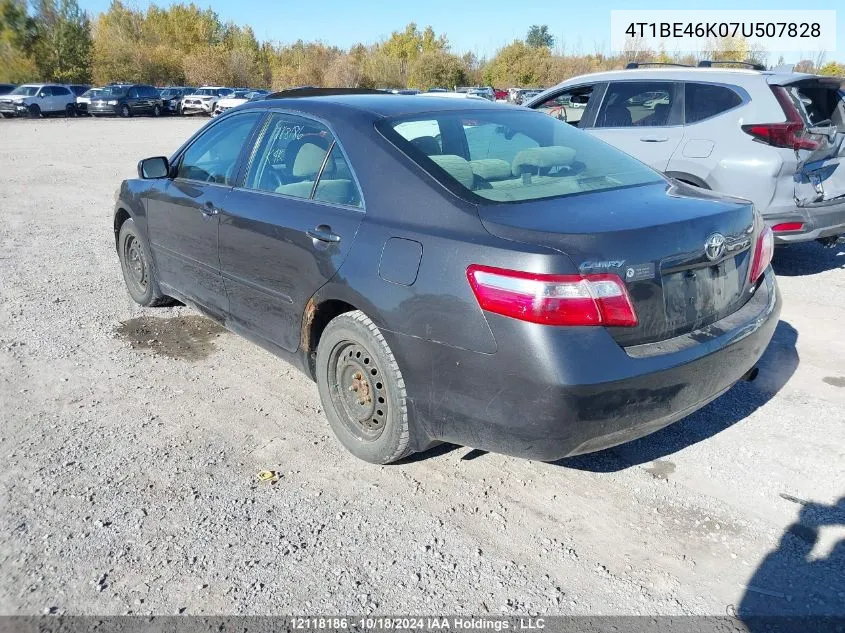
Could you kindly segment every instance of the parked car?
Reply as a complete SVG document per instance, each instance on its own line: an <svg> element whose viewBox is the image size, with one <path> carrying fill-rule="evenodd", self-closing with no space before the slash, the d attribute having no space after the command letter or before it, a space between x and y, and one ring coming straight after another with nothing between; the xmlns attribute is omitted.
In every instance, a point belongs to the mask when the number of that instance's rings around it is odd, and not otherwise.
<svg viewBox="0 0 845 633"><path fill-rule="evenodd" d="M113 222L116 248L130 297L145 307L181 300L291 362L315 379L328 421L342 444L361 459L384 464L443 441L542 460L593 451L647 434L700 408L754 372L779 320L780 297L771 267L772 237L751 204L670 180L627 155L562 122L528 109L476 100L356 93L352 90L296 90L246 104L211 121L171 156L141 160L137 179L123 181L117 194Z"/></svg>
<svg viewBox="0 0 845 633"><path fill-rule="evenodd" d="M522 105L526 103L537 95L543 92L541 89L517 89L513 95L513 103L517 105Z"/></svg>
<svg viewBox="0 0 845 633"><path fill-rule="evenodd" d="M0 99L0 113L4 116L27 116L36 118L42 115L61 114L68 116L76 116L75 102L76 98L72 91L66 86L57 84L24 84L17 87Z"/></svg>
<svg viewBox="0 0 845 633"><path fill-rule="evenodd" d="M228 97L234 95L234 90L230 88L210 86L205 86L196 90L192 93L183 97L182 104L182 113L186 115L199 114L204 114L212 116L218 101L222 98Z"/></svg>
<svg viewBox="0 0 845 633"><path fill-rule="evenodd" d="M176 86L171 86L160 89L159 94L162 101L162 107L165 113L178 115L182 115L182 101L185 96L194 92L196 88Z"/></svg>
<svg viewBox="0 0 845 633"><path fill-rule="evenodd" d="M68 84L67 86L74 94L74 95L78 97L88 91L91 87L90 85L76 84Z"/></svg>
<svg viewBox="0 0 845 633"><path fill-rule="evenodd" d="M831 247L845 232L845 127L845 103L839 90L842 79L793 72L789 69L723 68L713 67L686 67L636 68L574 77L534 98L527 106L558 116L562 113L554 107L563 98L580 99L587 107L580 112L564 109L567 121L625 151L667 175L690 184L751 200L772 228L777 245L816 240Z"/></svg>
<svg viewBox="0 0 845 633"><path fill-rule="evenodd" d="M501 102L507 102L509 97L509 91L502 89L495 89L495 100Z"/></svg>
<svg viewBox="0 0 845 633"><path fill-rule="evenodd" d="M212 116L217 116L230 109L251 100L266 97L270 91L262 90L249 90L237 90L230 96L222 98L216 103Z"/></svg>
<svg viewBox="0 0 845 633"><path fill-rule="evenodd" d="M15 84L12 84L0 83L0 95L3 95L8 94L17 87Z"/></svg>
<svg viewBox="0 0 845 633"><path fill-rule="evenodd" d="M495 91L490 87L479 87L475 88L470 88L467 93L484 98L491 101L495 101Z"/></svg>
<svg viewBox="0 0 845 633"><path fill-rule="evenodd" d="M76 97L76 107L77 113L85 115L88 114L88 107L93 99L99 96L103 93L104 88L91 88L79 96Z"/></svg>
<svg viewBox="0 0 845 633"><path fill-rule="evenodd" d="M109 115L115 115L126 117L146 114L158 117L163 113L162 102L158 91L154 86L143 84L113 84L103 88L102 93L92 99L87 111L94 116Z"/></svg>

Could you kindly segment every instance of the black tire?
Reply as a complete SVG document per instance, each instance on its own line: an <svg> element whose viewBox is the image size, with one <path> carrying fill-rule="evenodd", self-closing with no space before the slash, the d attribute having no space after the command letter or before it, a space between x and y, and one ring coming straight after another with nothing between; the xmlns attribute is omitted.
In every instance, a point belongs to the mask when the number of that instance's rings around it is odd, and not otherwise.
<svg viewBox="0 0 845 633"><path fill-rule="evenodd" d="M372 321L362 312L357 310L339 315L328 324L322 334L317 348L316 375L319 393L326 416L337 438L356 457L373 464L386 464L400 459L410 453L410 430L405 383L397 363L384 337Z"/></svg>
<svg viewBox="0 0 845 633"><path fill-rule="evenodd" d="M42 113L40 107L36 104L31 104L29 107L29 118L39 118Z"/></svg>
<svg viewBox="0 0 845 633"><path fill-rule="evenodd" d="M154 117L159 117L161 114L161 109L159 105L155 105L152 113Z"/></svg>
<svg viewBox="0 0 845 633"><path fill-rule="evenodd" d="M124 118L127 118L131 116L131 111L128 105L127 104L123 104L120 110L120 116Z"/></svg>
<svg viewBox="0 0 845 633"><path fill-rule="evenodd" d="M124 279L128 291L133 300L140 305L149 307L165 305L172 303L172 299L163 293L159 287L149 247L145 238L141 235L132 219L127 219L121 226L118 239L118 252Z"/></svg>
<svg viewBox="0 0 845 633"><path fill-rule="evenodd" d="M68 118L73 118L77 116L77 112L75 106L72 104L67 104L65 110L65 117Z"/></svg>

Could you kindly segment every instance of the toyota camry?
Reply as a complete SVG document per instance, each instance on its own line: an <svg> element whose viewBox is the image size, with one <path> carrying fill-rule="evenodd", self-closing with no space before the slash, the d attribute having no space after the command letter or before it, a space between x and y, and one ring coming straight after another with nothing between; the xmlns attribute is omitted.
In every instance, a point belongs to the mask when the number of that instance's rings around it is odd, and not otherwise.
<svg viewBox="0 0 845 633"><path fill-rule="evenodd" d="M274 94L229 110L202 128L170 157L149 157L138 164L138 178L121 183L114 213L115 242L129 295L144 307L180 300L292 363L316 381L326 416L339 441L360 459L385 464L444 441L544 461L594 451L640 437L680 419L718 397L743 378L751 378L777 324L781 301L771 266L773 237L750 202L723 197L670 180L616 149L556 119L518 107L484 101L406 96L354 90L301 89Z"/></svg>

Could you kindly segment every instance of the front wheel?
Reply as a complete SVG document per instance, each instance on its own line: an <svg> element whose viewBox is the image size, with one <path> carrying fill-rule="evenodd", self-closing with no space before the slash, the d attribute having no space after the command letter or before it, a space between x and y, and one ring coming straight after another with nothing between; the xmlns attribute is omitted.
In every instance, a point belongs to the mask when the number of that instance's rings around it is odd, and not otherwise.
<svg viewBox="0 0 845 633"><path fill-rule="evenodd" d="M125 284L130 295L135 302L143 306L156 306L165 305L173 301L164 294L159 287L149 248L145 239L138 230L133 219L127 219L121 226L118 239L118 251Z"/></svg>
<svg viewBox="0 0 845 633"><path fill-rule="evenodd" d="M317 350L316 375L319 393L328 420L337 438L355 456L370 463L385 464L398 460L410 453L410 427L405 383L392 352L378 328L363 312L357 310L339 315L329 323L321 335Z"/></svg>
<svg viewBox="0 0 845 633"><path fill-rule="evenodd" d="M41 111L40 107L36 104L29 105L29 118L39 118L41 115Z"/></svg>
<svg viewBox="0 0 845 633"><path fill-rule="evenodd" d="M121 108L120 110L120 114L122 118L127 118L131 116L131 112L129 106L124 104Z"/></svg>
<svg viewBox="0 0 845 633"><path fill-rule="evenodd" d="M159 117L161 114L161 110L160 106L156 105L155 105L152 113L154 117Z"/></svg>

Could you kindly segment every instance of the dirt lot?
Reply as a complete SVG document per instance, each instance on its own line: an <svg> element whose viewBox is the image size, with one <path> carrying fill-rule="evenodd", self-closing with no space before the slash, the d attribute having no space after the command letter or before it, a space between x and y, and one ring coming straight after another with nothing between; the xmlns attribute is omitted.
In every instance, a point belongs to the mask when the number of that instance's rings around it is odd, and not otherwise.
<svg viewBox="0 0 845 633"><path fill-rule="evenodd" d="M183 307L141 310L127 297L115 253L111 223L113 192L141 157L170 153L202 120L129 120L0 121L0 531L0 613L365 613L723 614L739 611L845 613L845 252L810 245L777 252L775 264L785 301L782 319L755 383L743 383L700 412L650 437L619 448L554 464L538 463L447 446L392 467L374 467L351 458L331 436L313 384L281 361ZM258 482L256 474L266 468L283 475L275 484Z"/></svg>

